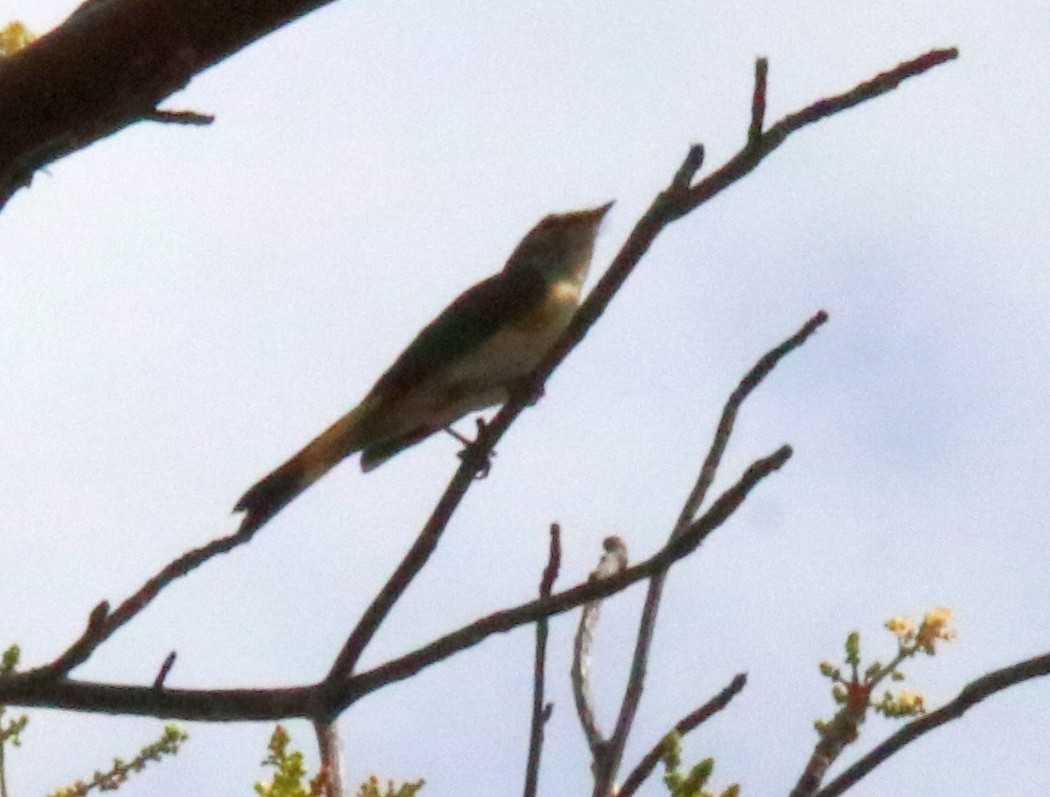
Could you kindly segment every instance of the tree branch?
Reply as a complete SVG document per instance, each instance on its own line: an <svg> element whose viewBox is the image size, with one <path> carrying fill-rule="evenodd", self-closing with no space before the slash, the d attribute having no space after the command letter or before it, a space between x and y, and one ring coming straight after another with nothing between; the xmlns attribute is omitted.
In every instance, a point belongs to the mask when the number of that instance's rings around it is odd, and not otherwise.
<svg viewBox="0 0 1050 797"><path fill-rule="evenodd" d="M783 119L762 135L757 144L750 143L719 170L694 187L688 187L703 161L702 147L693 145L666 190L659 195L636 225L611 264L576 313L564 335L554 345L532 375L479 433L475 443L467 448L461 464L413 546L362 617L337 656L326 679L334 692L340 689L339 682L350 675L368 643L404 591L429 559L450 519L478 473L484 472L497 442L534 396L539 395L546 380L593 326L659 234L666 227L751 171L794 130L893 89L901 81L957 56L956 49L935 51L861 84L846 94L823 100ZM758 98L752 97L752 120L759 116L755 110Z"/></svg>
<svg viewBox="0 0 1050 797"><path fill-rule="evenodd" d="M325 797L344 797L344 791L342 761L342 745L337 726L335 720L329 721L321 721L315 720L313 724L318 742L319 754L321 765L321 773Z"/></svg>
<svg viewBox="0 0 1050 797"><path fill-rule="evenodd" d="M940 708L905 725L813 795L816 797L838 797L893 754L922 735L960 717L971 707L993 695L1012 686L1034 678L1050 675L1050 652L1001 669L985 675L966 685L957 697Z"/></svg>
<svg viewBox="0 0 1050 797"><path fill-rule="evenodd" d="M194 76L283 25L331 1L327 0L99 0L81 5L65 22L4 61L0 70L0 208L43 167L143 119L189 122L189 117L177 118L157 109L158 104L187 85ZM197 124L205 118L195 114Z"/></svg>
<svg viewBox="0 0 1050 797"><path fill-rule="evenodd" d="M493 635L568 611L590 600L610 595L667 568L693 551L736 510L755 486L789 459L792 450L785 446L766 458L757 461L692 524L689 531L644 562L608 579L587 582L543 600L536 600L488 616L404 656L344 681L337 692L325 681L314 685L272 689L186 690L95 683L55 677L41 678L28 671L0 679L0 704L65 709L97 713L149 716L197 721L271 721L295 716L315 720L333 717L362 696L413 675L425 667L472 646Z"/></svg>
<svg viewBox="0 0 1050 797"><path fill-rule="evenodd" d="M226 552L251 540L259 528L247 528L243 525L235 534L216 539L205 545L182 554L164 567L110 614L108 602L103 601L92 611L87 628L80 638L53 662L25 673L20 677L30 677L43 679L64 676L88 659L97 648L141 611L171 582L186 575L213 557Z"/></svg>
<svg viewBox="0 0 1050 797"><path fill-rule="evenodd" d="M683 736L726 707L731 700L744 688L748 677L742 673L735 676L727 686L710 700L677 722L672 730ZM649 751L625 780L617 793L617 797L631 797L648 777L659 762L664 751L664 739L662 738Z"/></svg>
<svg viewBox="0 0 1050 797"><path fill-rule="evenodd" d="M786 355L801 346L828 319L825 311L819 311L796 333L768 352L746 373L725 404L717 429L694 486L685 502L670 536L672 541L686 533L713 482L735 424L739 409L748 396ZM654 631L666 574L665 570L650 580L639 624L632 664L616 726L597 770L594 793L595 797L604 797L609 793L622 760L623 752L640 703ZM756 71L756 91L763 74L761 69Z"/></svg>
<svg viewBox="0 0 1050 797"><path fill-rule="evenodd" d="M403 656L348 679L336 694L337 706L340 711L361 697L387 685L410 677L425 667L472 646L497 633L503 633L523 625L570 610L588 601L609 596L636 582L652 577L691 553L736 510L755 486L770 474L784 465L792 453L790 447L783 446L771 455L753 463L733 486L727 489L712 505L680 538L669 543L655 555L615 576L582 584L543 600L536 600L494 613L463 627Z"/></svg>
<svg viewBox="0 0 1050 797"><path fill-rule="evenodd" d="M634 241L645 250L665 224L687 214L750 172L794 131L894 89L903 81L957 57L958 51L954 48L932 51L862 83L845 93L820 100L793 114L788 115L763 132L769 62L760 58L756 64L749 128L745 146L723 166L691 188L691 166L702 162L702 154L691 148L670 187L660 195L640 221L621 253ZM647 660L663 586L662 575L651 582L640 622L633 664L617 724L607 748L607 755L595 783L594 797L606 797L610 792L637 709L643 687ZM619 256L604 278L617 286L628 276L634 266L628 261L623 270L618 269ZM705 487L698 480L695 502L698 507ZM586 303L577 316L588 319ZM683 508L683 518L689 505Z"/></svg>
<svg viewBox="0 0 1050 797"><path fill-rule="evenodd" d="M544 617L536 622L536 640L534 660L533 695L530 729L530 741L527 760L525 783L523 793L524 797L536 797L541 754L544 738L544 728L553 711L553 704L544 702L546 653L549 628L548 618ZM561 556L560 526L556 522L550 526L550 540L548 562L541 578L539 589L540 600L549 598L560 568Z"/></svg>

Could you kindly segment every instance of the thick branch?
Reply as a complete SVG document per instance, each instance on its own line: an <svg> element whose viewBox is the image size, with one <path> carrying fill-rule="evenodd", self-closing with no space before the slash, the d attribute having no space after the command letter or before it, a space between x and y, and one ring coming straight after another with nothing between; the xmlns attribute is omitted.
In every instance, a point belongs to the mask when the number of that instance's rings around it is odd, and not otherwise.
<svg viewBox="0 0 1050 797"><path fill-rule="evenodd" d="M81 5L62 25L0 63L0 207L42 167L142 119L157 119L157 104L184 87L196 75L272 31L331 0L92 0ZM195 114L162 114L162 120L200 124L205 117Z"/></svg>

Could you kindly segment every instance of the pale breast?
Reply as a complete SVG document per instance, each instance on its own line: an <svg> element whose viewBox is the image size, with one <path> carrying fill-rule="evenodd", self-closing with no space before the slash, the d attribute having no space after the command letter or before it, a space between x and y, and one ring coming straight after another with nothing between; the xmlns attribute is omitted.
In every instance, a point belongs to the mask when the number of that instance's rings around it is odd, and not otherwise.
<svg viewBox="0 0 1050 797"><path fill-rule="evenodd" d="M508 399L507 384L530 373L567 327L578 305L580 290L574 283L560 283L551 287L545 300L534 309L507 324L447 370L429 380L424 389L412 392L400 401L400 410L416 417L425 416L436 429L449 424L468 413L502 403Z"/></svg>

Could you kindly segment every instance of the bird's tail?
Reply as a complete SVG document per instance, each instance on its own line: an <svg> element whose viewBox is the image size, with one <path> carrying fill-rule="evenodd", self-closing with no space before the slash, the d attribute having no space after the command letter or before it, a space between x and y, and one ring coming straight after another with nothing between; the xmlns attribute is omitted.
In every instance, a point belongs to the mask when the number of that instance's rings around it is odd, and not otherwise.
<svg viewBox="0 0 1050 797"><path fill-rule="evenodd" d="M361 440L360 421L369 408L366 403L362 403L308 444L290 459L250 488L237 502L233 511L245 511L239 533L252 533L263 525L300 494L347 456L359 450L366 441Z"/></svg>

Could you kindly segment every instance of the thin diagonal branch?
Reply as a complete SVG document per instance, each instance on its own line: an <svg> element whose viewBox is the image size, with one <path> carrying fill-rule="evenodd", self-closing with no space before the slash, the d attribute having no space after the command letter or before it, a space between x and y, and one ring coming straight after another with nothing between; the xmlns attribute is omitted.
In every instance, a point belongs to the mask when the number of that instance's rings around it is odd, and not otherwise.
<svg viewBox="0 0 1050 797"><path fill-rule="evenodd" d="M524 797L536 797L541 756L544 738L544 728L553 711L553 704L545 702L545 682L546 652L549 629L548 618L544 617L536 622L536 639L534 661L533 696L530 729L530 741L527 760L525 783L523 793ZM550 539L548 561L541 578L539 589L540 601L549 598L560 568L561 556L561 545L560 526L555 522L550 528Z"/></svg>
<svg viewBox="0 0 1050 797"><path fill-rule="evenodd" d="M713 481L732 432L740 407L751 393L786 355L803 345L808 339L827 319L827 314L821 310L805 323L800 330L764 355L743 377L726 402L719 423L696 482L685 502L670 536L673 541L687 532ZM632 664L615 730L607 745L595 782L594 797L603 797L610 789L622 760L623 751L640 703L655 626L661 600L666 572L657 575L650 581L639 624Z"/></svg>
<svg viewBox="0 0 1050 797"><path fill-rule="evenodd" d="M813 795L813 797L838 797L892 755L917 738L953 720L960 718L965 712L978 703L1005 689L1032 679L1050 675L1050 652L987 674L966 685L957 697L940 708L905 725Z"/></svg>
<svg viewBox="0 0 1050 797"><path fill-rule="evenodd" d="M112 612L108 612L108 603L104 601L94 608L85 633L57 659L49 664L28 672L24 675L40 678L54 677L66 674L87 660L97 648L140 612L171 582L186 575L212 558L250 541L259 528L247 528L242 524L241 528L233 534L218 538L205 545L184 553L165 566Z"/></svg>
<svg viewBox="0 0 1050 797"><path fill-rule="evenodd" d="M698 479L683 506L673 532L675 536L690 523L695 516L713 482L732 433L740 407L748 397L785 356L803 345L828 319L826 311L820 310L805 323L796 333L761 357L740 381L725 404L711 445L703 463Z"/></svg>
<svg viewBox="0 0 1050 797"><path fill-rule="evenodd" d="M729 684L710 700L677 722L672 730L683 736L726 707L729 703L745 687L747 679L746 674L741 673L735 676ZM662 757L664 750L664 738L655 744L623 782L616 797L631 797L650 775Z"/></svg>

